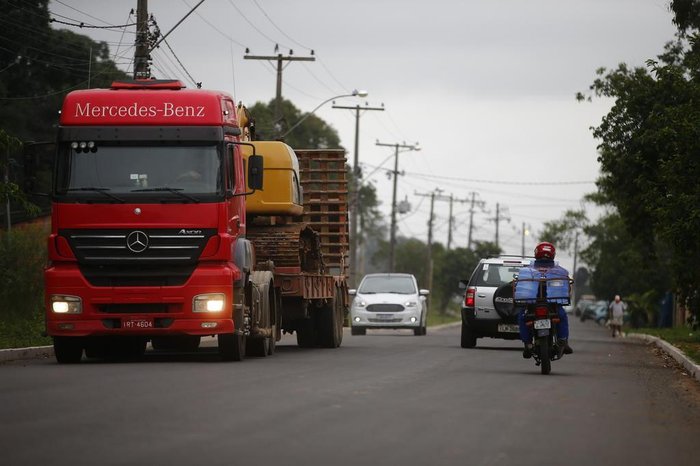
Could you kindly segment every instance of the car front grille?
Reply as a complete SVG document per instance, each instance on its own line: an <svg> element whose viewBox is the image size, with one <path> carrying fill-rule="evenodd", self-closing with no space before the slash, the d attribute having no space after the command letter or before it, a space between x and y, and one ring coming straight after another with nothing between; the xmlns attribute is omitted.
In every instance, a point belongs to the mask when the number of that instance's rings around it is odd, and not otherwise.
<svg viewBox="0 0 700 466"><path fill-rule="evenodd" d="M400 312L404 311L404 306L399 304L380 303L382 304L371 304L366 307L367 312L388 313Z"/></svg>

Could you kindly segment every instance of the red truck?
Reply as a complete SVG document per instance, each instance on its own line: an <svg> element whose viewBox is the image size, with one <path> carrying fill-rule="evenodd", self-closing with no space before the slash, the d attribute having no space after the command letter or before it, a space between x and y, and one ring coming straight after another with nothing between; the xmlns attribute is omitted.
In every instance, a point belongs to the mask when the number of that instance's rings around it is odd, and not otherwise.
<svg viewBox="0 0 700 466"><path fill-rule="evenodd" d="M219 91L186 89L178 80L115 81L111 88L70 92L64 101L60 117L52 197L52 230L48 240L49 264L45 272L46 325L59 363L78 363L83 357L134 358L143 355L149 340L155 349L197 350L202 336L216 336L222 360L242 360L245 355L264 356L272 354L282 332L295 332L300 346L338 347L341 343L343 319L347 311L347 187L344 174L345 160L343 151L293 151L283 143L245 141L245 118L240 115L231 96ZM257 150L264 147L269 157Z"/></svg>

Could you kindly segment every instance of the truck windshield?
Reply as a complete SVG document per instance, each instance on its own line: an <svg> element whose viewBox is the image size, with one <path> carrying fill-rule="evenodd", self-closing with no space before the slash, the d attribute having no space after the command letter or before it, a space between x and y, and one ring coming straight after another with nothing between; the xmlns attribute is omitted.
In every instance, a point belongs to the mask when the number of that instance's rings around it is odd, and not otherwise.
<svg viewBox="0 0 700 466"><path fill-rule="evenodd" d="M211 202L222 198L224 193L222 160L220 148L217 144L199 145L111 145L102 143L93 147L76 148L74 143L65 143L59 150L55 195L60 197L82 199L89 198L91 202L115 202L114 198L127 201L132 199L175 202Z"/></svg>

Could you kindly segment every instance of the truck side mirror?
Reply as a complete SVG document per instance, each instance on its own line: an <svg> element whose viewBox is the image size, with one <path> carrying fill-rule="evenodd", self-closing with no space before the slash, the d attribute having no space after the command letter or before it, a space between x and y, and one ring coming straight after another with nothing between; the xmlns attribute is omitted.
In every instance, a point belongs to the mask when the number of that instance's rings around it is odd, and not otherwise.
<svg viewBox="0 0 700 466"><path fill-rule="evenodd" d="M263 190L263 157L260 155L250 155L247 162L248 168L248 172L247 176L249 188L253 190Z"/></svg>

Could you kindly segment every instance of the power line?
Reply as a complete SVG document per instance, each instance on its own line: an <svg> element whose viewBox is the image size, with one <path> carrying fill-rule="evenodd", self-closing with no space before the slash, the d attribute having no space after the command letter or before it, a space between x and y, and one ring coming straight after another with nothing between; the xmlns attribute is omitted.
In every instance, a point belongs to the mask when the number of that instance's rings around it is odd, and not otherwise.
<svg viewBox="0 0 700 466"><path fill-rule="evenodd" d="M72 23L65 21L59 20L54 18L50 18L49 23L53 22L65 25L82 28L89 29L119 29L137 25L135 23L120 25L100 26L85 24L84 22L76 23Z"/></svg>
<svg viewBox="0 0 700 466"><path fill-rule="evenodd" d="M308 50L313 54L313 50L311 48L307 47L295 40L284 32L284 31L277 26L277 25L270 17L266 12L259 4L256 0L252 0L253 2L263 14L276 29L285 37L297 45Z"/></svg>
<svg viewBox="0 0 700 466"><path fill-rule="evenodd" d="M228 0L229 3L240 15L251 27L261 35L272 43L279 44L279 42L273 39L263 32L251 21L247 17L233 2L232 0ZM281 44L286 48L291 50L292 47L287 46L286 44Z"/></svg>

